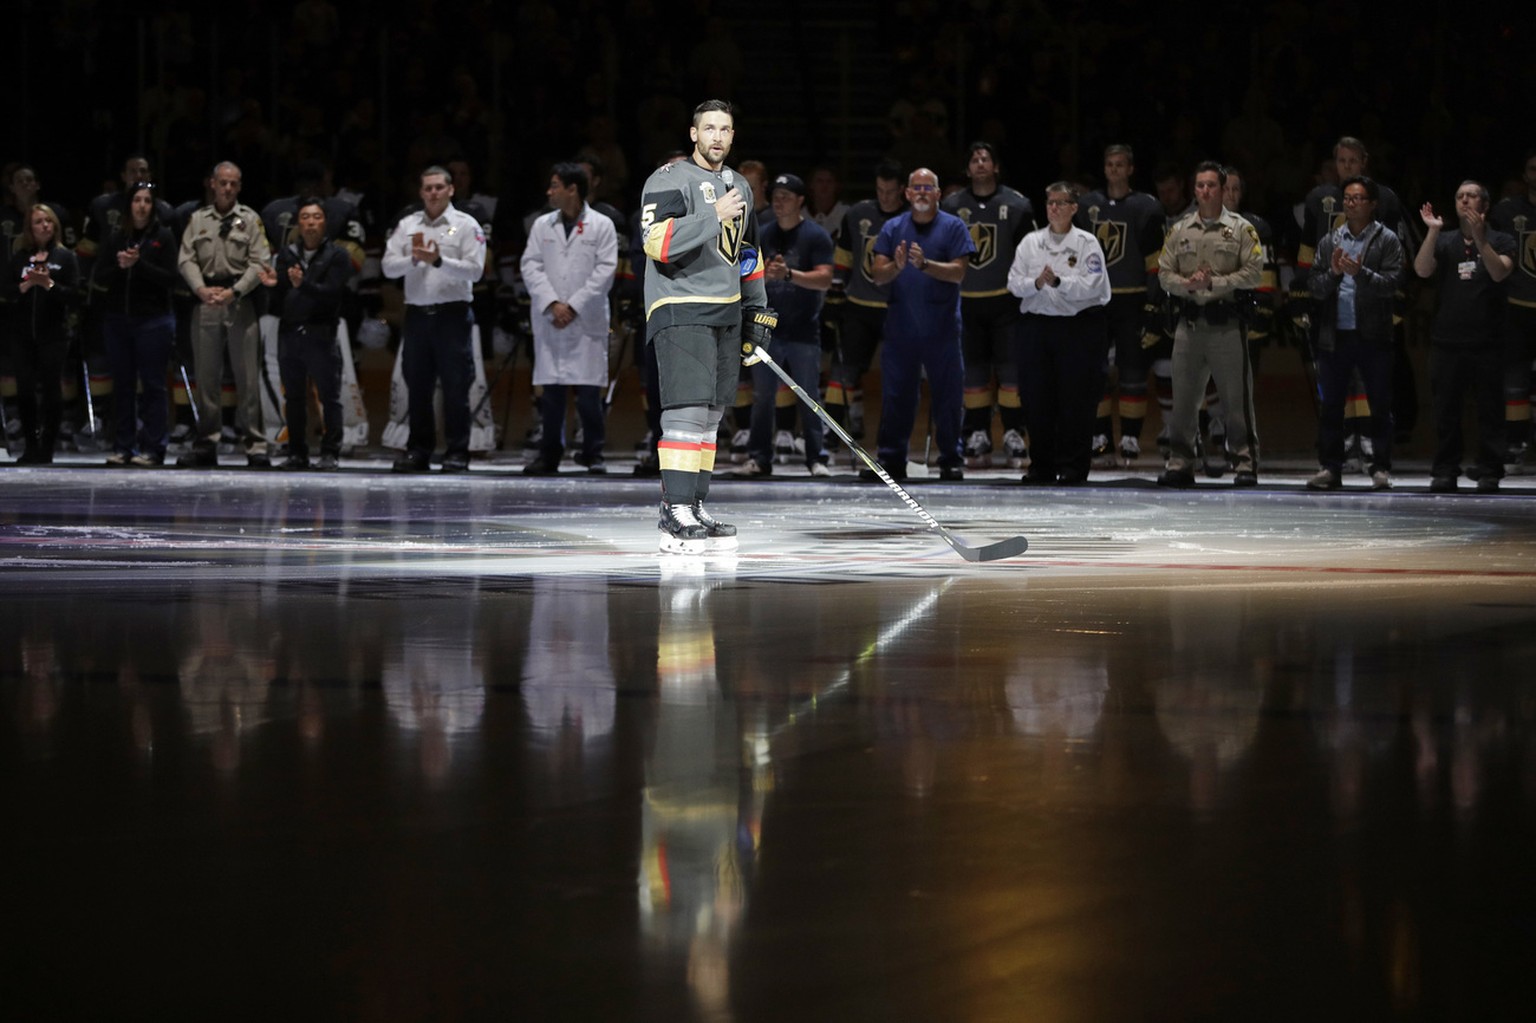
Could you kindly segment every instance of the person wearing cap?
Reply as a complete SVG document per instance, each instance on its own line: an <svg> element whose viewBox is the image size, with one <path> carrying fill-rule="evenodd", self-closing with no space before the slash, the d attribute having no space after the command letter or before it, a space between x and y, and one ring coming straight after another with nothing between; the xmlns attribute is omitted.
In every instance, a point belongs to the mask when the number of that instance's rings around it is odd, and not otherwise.
<svg viewBox="0 0 1536 1023"><path fill-rule="evenodd" d="M820 318L824 297L832 282L834 257L832 237L804 212L807 190L800 176L780 173L770 184L770 203L775 218L761 227L760 250L768 303L778 316L768 351L807 393L816 394L820 369ZM747 460L733 472L740 476L769 475L773 470L775 406L779 391L778 377L762 363L751 366L754 397ZM814 477L830 475L823 452L823 426L818 416L801 414L807 468ZM782 394L793 404L794 396L786 387Z"/></svg>

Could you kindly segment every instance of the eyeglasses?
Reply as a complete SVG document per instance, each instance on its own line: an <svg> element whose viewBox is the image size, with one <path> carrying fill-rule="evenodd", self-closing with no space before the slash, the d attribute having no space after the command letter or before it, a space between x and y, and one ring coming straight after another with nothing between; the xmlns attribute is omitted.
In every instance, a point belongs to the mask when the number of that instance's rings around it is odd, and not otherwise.
<svg viewBox="0 0 1536 1023"><path fill-rule="evenodd" d="M913 191L919 193L933 193L938 191L938 186L929 184L918 184L907 186Z"/></svg>
<svg viewBox="0 0 1536 1023"><path fill-rule="evenodd" d="M1342 197L1343 204L1352 205L1374 201L1368 195L1360 194L1347 194Z"/></svg>
<svg viewBox="0 0 1536 1023"><path fill-rule="evenodd" d="M233 229L234 223L234 217L225 217L221 222L219 230L219 237L223 239L227 238Z"/></svg>

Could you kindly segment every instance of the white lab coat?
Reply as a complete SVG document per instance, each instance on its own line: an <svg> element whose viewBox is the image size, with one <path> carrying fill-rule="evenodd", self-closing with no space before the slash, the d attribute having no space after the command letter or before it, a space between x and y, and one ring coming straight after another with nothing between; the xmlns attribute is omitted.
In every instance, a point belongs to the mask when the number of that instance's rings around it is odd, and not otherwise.
<svg viewBox="0 0 1536 1023"><path fill-rule="evenodd" d="M613 222L584 203L578 224L567 236L557 209L534 220L521 261L521 272L530 297L535 349L533 384L606 385L608 377L609 293L614 283L617 264L617 239ZM559 300L573 307L577 318L564 328L555 328L548 306Z"/></svg>

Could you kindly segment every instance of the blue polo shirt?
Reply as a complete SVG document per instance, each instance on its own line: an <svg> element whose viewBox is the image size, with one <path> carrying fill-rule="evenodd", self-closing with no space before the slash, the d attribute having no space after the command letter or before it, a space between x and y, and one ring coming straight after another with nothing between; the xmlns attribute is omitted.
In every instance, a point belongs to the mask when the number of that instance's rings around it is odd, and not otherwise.
<svg viewBox="0 0 1536 1023"><path fill-rule="evenodd" d="M886 338L898 340L958 340L960 333L960 284L941 281L908 263L892 282L885 326ZM963 220L941 210L930 223L922 226L913 222L910 210L886 221L874 245L874 253L891 258L900 241L920 244L926 260L945 262L968 257L976 250Z"/></svg>

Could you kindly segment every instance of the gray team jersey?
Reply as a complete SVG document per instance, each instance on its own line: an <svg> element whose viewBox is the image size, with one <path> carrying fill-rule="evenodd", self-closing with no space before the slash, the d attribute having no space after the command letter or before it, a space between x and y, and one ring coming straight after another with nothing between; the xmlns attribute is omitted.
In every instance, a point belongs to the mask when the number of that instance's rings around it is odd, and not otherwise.
<svg viewBox="0 0 1536 1023"><path fill-rule="evenodd" d="M649 267L643 278L648 339L665 327L683 324L722 326L740 322L743 308L766 307L762 265L758 257L757 219L752 215L753 197L749 183L726 166L716 173L689 159L662 166L650 175L643 188L640 227ZM713 205L732 188L738 189L745 203L743 212L726 224L719 220Z"/></svg>

